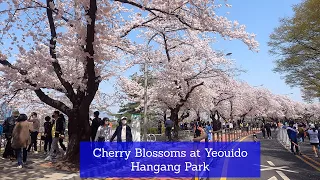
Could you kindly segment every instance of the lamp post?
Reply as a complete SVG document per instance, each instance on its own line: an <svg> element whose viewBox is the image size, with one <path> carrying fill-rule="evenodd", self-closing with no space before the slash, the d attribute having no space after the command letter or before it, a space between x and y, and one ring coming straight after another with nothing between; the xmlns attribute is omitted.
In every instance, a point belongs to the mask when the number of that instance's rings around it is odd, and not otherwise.
<svg viewBox="0 0 320 180"><path fill-rule="evenodd" d="M143 131L144 139L142 140L146 141L147 139L147 107L148 109L147 104L147 99L148 101L147 95L147 91L148 75L148 64L147 59L144 64L144 114L143 127Z"/></svg>

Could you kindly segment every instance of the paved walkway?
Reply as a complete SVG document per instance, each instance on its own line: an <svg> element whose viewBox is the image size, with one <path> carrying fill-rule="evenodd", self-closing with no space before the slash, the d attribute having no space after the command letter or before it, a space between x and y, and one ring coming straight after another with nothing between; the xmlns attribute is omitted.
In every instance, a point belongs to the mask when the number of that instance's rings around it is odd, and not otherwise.
<svg viewBox="0 0 320 180"><path fill-rule="evenodd" d="M286 149L277 141L275 132L272 132L272 139L263 139L261 135L262 134L258 134L258 138L261 144L261 178L250 178L250 180L320 180L320 164L315 163L311 164L308 159L303 156L296 156L291 153ZM248 180L249 178L238 179L232 178L212 178L209 180L227 180L225 179L234 180ZM309 153L308 149L305 144L302 148L302 152ZM314 162L320 162L320 158L314 158L311 156ZM249 137L243 141L252 141L252 137Z"/></svg>
<svg viewBox="0 0 320 180"><path fill-rule="evenodd" d="M29 153L28 156L27 163L28 163L25 168L19 169L17 167L17 162L15 161L11 161L7 159L0 158L0 179L3 180L47 180L68 179L73 179L71 178L77 176L77 174L64 171L58 171L52 168L52 164L45 161L44 160L45 156L42 154L37 154Z"/></svg>
<svg viewBox="0 0 320 180"><path fill-rule="evenodd" d="M296 156L292 154L279 143L276 138L276 135L273 131L272 139L262 139L261 134L258 134L258 138L261 140L261 177L257 179L266 180L320 180L320 158L314 158L309 143L307 142L300 144L303 156ZM27 168L19 169L16 168L16 161L13 162L8 160L0 159L0 179L3 180L35 180L72 179L80 179L78 174L62 171L58 171L52 168L52 164L44 161L44 155L40 153L36 154L31 153L28 158L28 163ZM158 179L156 180L191 180L191 178L164 178ZM252 135L243 140L246 141L252 141ZM219 178L213 179L213 178L209 180L226 180L226 178ZM150 179L156 179L154 178L142 178L143 180ZM236 180L242 180L240 179L233 179ZM137 180L135 179L130 179L131 180ZM248 178L242 179L247 180ZM255 180L251 178L250 180ZM111 180L111 178L107 179Z"/></svg>

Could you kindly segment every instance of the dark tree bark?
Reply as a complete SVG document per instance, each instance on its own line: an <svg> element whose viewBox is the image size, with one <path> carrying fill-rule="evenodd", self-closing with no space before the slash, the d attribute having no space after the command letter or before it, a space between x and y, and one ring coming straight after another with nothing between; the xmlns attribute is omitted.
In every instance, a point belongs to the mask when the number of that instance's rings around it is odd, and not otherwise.
<svg viewBox="0 0 320 180"><path fill-rule="evenodd" d="M174 123L174 138L177 139L178 139L178 135L179 121L178 114L180 110L180 107L175 107L177 108L170 108L170 113L171 111L170 118Z"/></svg>
<svg viewBox="0 0 320 180"><path fill-rule="evenodd" d="M68 114L69 120L68 129L69 141L67 150L67 154L65 160L74 164L79 164L80 154L80 142L86 141L90 141L90 127L88 119L89 119L89 108L88 104L83 106L77 106Z"/></svg>

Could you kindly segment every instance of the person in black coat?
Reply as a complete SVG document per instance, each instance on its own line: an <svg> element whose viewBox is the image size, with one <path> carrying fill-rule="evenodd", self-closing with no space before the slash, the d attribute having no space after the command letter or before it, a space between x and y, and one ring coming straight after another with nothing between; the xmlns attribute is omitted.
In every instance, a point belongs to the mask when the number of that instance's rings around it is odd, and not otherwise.
<svg viewBox="0 0 320 180"><path fill-rule="evenodd" d="M131 129L127 124L127 118L122 116L121 121L119 125L116 129L110 140L111 142L113 141L116 136L117 138L117 142L132 142L132 136Z"/></svg>
<svg viewBox="0 0 320 180"><path fill-rule="evenodd" d="M46 153L51 150L52 138L52 123L49 121L51 120L50 116L46 116L45 119L46 122L44 122L44 135L45 137L44 150ZM47 148L48 146L48 150Z"/></svg>
<svg viewBox="0 0 320 180"><path fill-rule="evenodd" d="M100 125L102 125L102 121L100 117L99 119L99 113L100 115L99 111L95 111L94 114L94 119L92 120L91 129L91 141L94 142L96 134Z"/></svg>
<svg viewBox="0 0 320 180"><path fill-rule="evenodd" d="M7 118L4 122L3 125L3 132L7 141L3 155L3 158L15 158L15 152L13 148L11 146L12 133L15 126L15 124L18 119L20 114L19 111L16 110L12 112L12 116Z"/></svg>
<svg viewBox="0 0 320 180"><path fill-rule="evenodd" d="M130 148L132 141L132 136L131 129L127 124L127 119L126 117L122 117L118 127L116 129L110 140L111 143L113 141L116 136L117 138L117 147L118 151L126 151ZM116 162L116 167L120 168L124 166L127 163L125 159L120 157L119 156L117 163Z"/></svg>

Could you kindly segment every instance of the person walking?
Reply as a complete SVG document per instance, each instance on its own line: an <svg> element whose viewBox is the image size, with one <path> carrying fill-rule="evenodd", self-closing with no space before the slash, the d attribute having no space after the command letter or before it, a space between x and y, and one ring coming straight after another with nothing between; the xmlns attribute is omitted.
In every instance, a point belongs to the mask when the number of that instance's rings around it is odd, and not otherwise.
<svg viewBox="0 0 320 180"><path fill-rule="evenodd" d="M30 132L33 132L31 124L28 122L27 121L28 117L24 114L20 114L20 115L14 128L12 134L12 148L15 149L17 161L18 161L18 168L22 168L25 163L26 165L27 157L27 147L30 143L31 141L30 136Z"/></svg>
<svg viewBox="0 0 320 180"><path fill-rule="evenodd" d="M199 142L207 138L208 136L208 135L205 131L201 126L202 125L197 125L197 131L199 131L199 133L197 133L197 134L193 139L194 142Z"/></svg>
<svg viewBox="0 0 320 180"><path fill-rule="evenodd" d="M111 132L109 120L110 119L106 117L104 118L103 119L104 124L99 127L97 131L97 133L95 139L96 142L107 142L105 141L109 140Z"/></svg>
<svg viewBox="0 0 320 180"><path fill-rule="evenodd" d="M95 139L95 137L99 127L102 123L101 118L99 118L99 113L100 115L99 111L95 111L94 114L94 119L92 120L91 129L91 141L94 141Z"/></svg>
<svg viewBox="0 0 320 180"><path fill-rule="evenodd" d="M265 125L263 124L262 123L261 128L262 134L264 139L265 139L266 133Z"/></svg>
<svg viewBox="0 0 320 180"><path fill-rule="evenodd" d="M50 153L52 141L52 123L49 121L51 120L50 116L46 116L45 118L44 129L44 135L45 137L44 150L46 154L49 150Z"/></svg>
<svg viewBox="0 0 320 180"><path fill-rule="evenodd" d="M116 129L110 140L111 142L113 141L116 136L117 138L117 142L132 142L132 135L130 126L127 125L127 119L126 117L122 117L118 127Z"/></svg>
<svg viewBox="0 0 320 180"><path fill-rule="evenodd" d="M271 125L268 121L265 126L266 131L267 133L268 139L272 139L271 134Z"/></svg>
<svg viewBox="0 0 320 180"><path fill-rule="evenodd" d="M165 122L165 126L166 136L167 136L169 141L172 141L172 138L171 133L173 125L173 121L171 119L167 119Z"/></svg>
<svg viewBox="0 0 320 180"><path fill-rule="evenodd" d="M7 142L5 148L3 155L3 158L15 158L15 152L13 148L11 147L12 137L12 133L15 126L15 124L18 119L20 114L18 110L14 110L16 111L13 111L11 117L8 118L4 121L3 126L3 133L5 134L6 142Z"/></svg>
<svg viewBox="0 0 320 180"><path fill-rule="evenodd" d="M40 126L40 122L38 118L37 117L37 113L35 112L33 112L30 117L29 116L28 122L31 122L33 127L33 130L30 135L31 135L31 142L27 150L29 152L30 152L32 145L34 148L34 153L36 154L38 153L37 148L37 139Z"/></svg>
<svg viewBox="0 0 320 180"><path fill-rule="evenodd" d="M299 150L297 136L298 132L296 128L292 126L295 124L294 123L292 120L289 124L289 127L287 127L287 133L291 143L291 152L294 154L300 154L300 151ZM296 151L295 153L294 148L294 146Z"/></svg>
<svg viewBox="0 0 320 180"><path fill-rule="evenodd" d="M298 133L299 131L298 135L301 140L301 142L304 142L305 134L305 132L301 124L300 126L299 124L298 129Z"/></svg>
<svg viewBox="0 0 320 180"><path fill-rule="evenodd" d="M310 144L312 145L312 149L314 153L315 157L318 157L318 144L319 146L318 130L314 127L316 126L312 124L311 126L310 124L310 128L307 132L310 138Z"/></svg>
<svg viewBox="0 0 320 180"><path fill-rule="evenodd" d="M62 129L58 129L58 130L60 133L59 140L59 144L61 148L62 148L65 153L66 153L66 147L63 143L64 137L66 126L66 120L63 114L61 113L60 112L59 117L57 121L59 121L60 127ZM62 128L61 126L62 123Z"/></svg>
<svg viewBox="0 0 320 180"><path fill-rule="evenodd" d="M160 119L158 122L158 134L161 134L162 132L162 121Z"/></svg>
<svg viewBox="0 0 320 180"><path fill-rule="evenodd" d="M213 129L209 121L207 121L205 129L207 136L207 141L210 142L212 141L212 129Z"/></svg>
<svg viewBox="0 0 320 180"><path fill-rule="evenodd" d="M59 140L62 136L63 138L63 132L64 134L63 127L63 121L59 116L59 111L54 111L53 116L52 130L51 131L53 139L52 141L51 150L49 154L50 155L46 157L45 160L50 161L59 154L60 154L59 145L58 146Z"/></svg>

